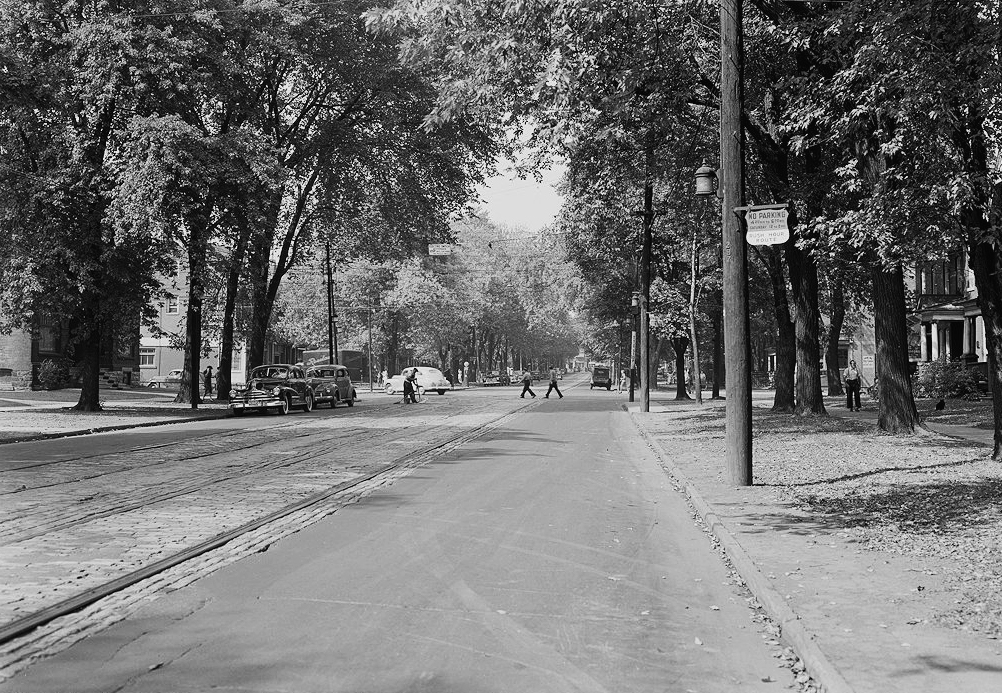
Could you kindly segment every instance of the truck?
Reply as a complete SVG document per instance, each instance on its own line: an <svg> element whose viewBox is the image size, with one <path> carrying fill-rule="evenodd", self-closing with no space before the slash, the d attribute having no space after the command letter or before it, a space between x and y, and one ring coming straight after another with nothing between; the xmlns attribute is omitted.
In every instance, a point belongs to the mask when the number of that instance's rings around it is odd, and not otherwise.
<svg viewBox="0 0 1002 693"><path fill-rule="evenodd" d="M344 366L348 369L351 380L357 383L368 382L368 363L364 352L359 350L337 350L335 357L335 363ZM308 367L315 365L329 365L329 351L325 349L312 349L303 352L303 366Z"/></svg>

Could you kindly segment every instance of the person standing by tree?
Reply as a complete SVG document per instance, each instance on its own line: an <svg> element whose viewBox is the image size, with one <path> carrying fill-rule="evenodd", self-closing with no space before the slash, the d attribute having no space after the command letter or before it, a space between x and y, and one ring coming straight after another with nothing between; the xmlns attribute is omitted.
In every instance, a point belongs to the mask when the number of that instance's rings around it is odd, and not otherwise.
<svg viewBox="0 0 1002 693"><path fill-rule="evenodd" d="M532 377L531 373L527 370L522 373L523 390L520 397L524 399L525 394L528 393L534 398L536 397L535 393L531 390Z"/></svg>
<svg viewBox="0 0 1002 693"><path fill-rule="evenodd" d="M211 395L213 391L213 370L211 365L207 365L206 369L203 372L203 377L205 396L207 397Z"/></svg>
<svg viewBox="0 0 1002 693"><path fill-rule="evenodd" d="M850 360L849 365L845 370L844 374L847 402L847 406L850 411L860 411L860 392L861 386L860 373L854 360Z"/></svg>
<svg viewBox="0 0 1002 693"><path fill-rule="evenodd" d="M558 387L558 374L556 368L552 364L549 370L549 388L544 398L549 398L550 393L555 390L562 400L563 396Z"/></svg>

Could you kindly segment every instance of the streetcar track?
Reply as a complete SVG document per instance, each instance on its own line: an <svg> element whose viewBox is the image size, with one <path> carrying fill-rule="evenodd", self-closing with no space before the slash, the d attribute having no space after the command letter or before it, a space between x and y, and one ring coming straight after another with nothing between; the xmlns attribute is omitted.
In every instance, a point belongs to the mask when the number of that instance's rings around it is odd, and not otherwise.
<svg viewBox="0 0 1002 693"><path fill-rule="evenodd" d="M146 464L124 463L113 468L77 474L70 478L60 479L53 482L15 488L8 490L0 490L0 496L21 493L31 490L50 488L64 484L93 480L104 476L151 467L177 461L180 455L184 455L183 459L189 461L195 459L210 457L216 454L242 452L276 442L283 442L312 435L315 431L306 431L292 438L281 436L282 431L291 428L303 428L323 419L315 418L268 426L239 429L221 434L230 439L243 439L250 433L268 432L272 436L265 440L237 447L230 445L216 451L190 452L185 449L170 457L159 458ZM70 466L96 459L105 460L126 457L169 447L190 446L208 437L219 439L220 433L214 432L178 441L172 441L144 446L137 446L128 450L41 461L14 467L0 468L0 480L21 472L59 465ZM363 412L357 412L346 416L356 420Z"/></svg>
<svg viewBox="0 0 1002 693"><path fill-rule="evenodd" d="M247 460L223 465L221 469L237 472L212 475L207 471L204 476L187 484L144 497L137 501L114 502L122 496L105 495L99 502L109 503L105 508L81 512L69 505L62 509L62 517L48 517L41 523L25 526L25 520L30 519L37 506L27 506L9 514L0 525L0 541L9 544L41 536L87 522L141 509L175 498L206 490L209 486L225 484L236 479L242 479L311 461L322 461L324 454L330 455L328 440L323 440L299 450L273 452L281 457L255 461L255 466L249 469ZM270 440L235 450L224 450L199 457L184 457L188 461L245 452L264 445L291 441L287 438L280 441ZM177 462L175 457L158 463L121 468L89 477L88 481L118 473L129 473L162 464ZM383 434L377 431L359 437L352 441L353 446L365 445ZM76 482L69 482L33 487L32 490ZM79 502L94 500L96 495L75 499ZM296 438L311 438L311 433L303 433ZM3 527L19 523L19 527L9 530ZM286 457L290 454L297 454L294 458Z"/></svg>
<svg viewBox="0 0 1002 693"><path fill-rule="evenodd" d="M539 405L535 401L490 420L470 430L464 430L415 450L410 450L397 456L394 460L346 481L342 482L231 529L223 531L213 537L103 583L83 590L79 593L0 626L0 644L6 644L60 617L80 610L104 598L172 568L221 547L239 537L295 513L321 504L370 481L391 477L394 472L418 467L498 428L509 420Z"/></svg>

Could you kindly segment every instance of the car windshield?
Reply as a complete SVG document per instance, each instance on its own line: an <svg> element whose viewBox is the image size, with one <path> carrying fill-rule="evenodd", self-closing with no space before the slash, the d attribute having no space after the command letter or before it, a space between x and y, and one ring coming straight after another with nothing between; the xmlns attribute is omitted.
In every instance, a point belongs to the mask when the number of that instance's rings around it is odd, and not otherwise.
<svg viewBox="0 0 1002 693"><path fill-rule="evenodd" d="M606 368L596 368L592 371L596 377L605 377L609 375L609 370Z"/></svg>
<svg viewBox="0 0 1002 693"><path fill-rule="evenodd" d="M286 368L277 366L263 366L257 368L252 371L251 376L253 378L283 378L287 377L288 371Z"/></svg>
<svg viewBox="0 0 1002 693"><path fill-rule="evenodd" d="M331 378L336 376L336 370L332 368L328 369L315 369L310 372L310 375L314 377Z"/></svg>

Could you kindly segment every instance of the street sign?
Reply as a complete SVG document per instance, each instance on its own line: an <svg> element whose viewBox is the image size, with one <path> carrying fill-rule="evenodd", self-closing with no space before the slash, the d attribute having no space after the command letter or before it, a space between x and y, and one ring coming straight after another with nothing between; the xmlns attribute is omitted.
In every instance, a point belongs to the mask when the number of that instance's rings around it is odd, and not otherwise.
<svg viewBox="0 0 1002 693"><path fill-rule="evenodd" d="M751 245L772 245L784 243L790 238L787 209L774 208L768 209L757 209L749 207L745 217L747 226L746 240Z"/></svg>
<svg viewBox="0 0 1002 693"><path fill-rule="evenodd" d="M449 244L428 244L428 254L431 256L448 256L452 254L452 246Z"/></svg>

